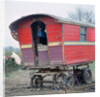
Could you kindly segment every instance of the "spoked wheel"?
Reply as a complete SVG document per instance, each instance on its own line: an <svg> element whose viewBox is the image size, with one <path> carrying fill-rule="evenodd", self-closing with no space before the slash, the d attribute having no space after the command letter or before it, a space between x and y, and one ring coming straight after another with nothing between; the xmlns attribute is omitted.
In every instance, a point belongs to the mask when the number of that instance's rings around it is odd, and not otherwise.
<svg viewBox="0 0 100 97"><path fill-rule="evenodd" d="M59 88L67 86L66 85L66 75L61 73L61 75L60 73L57 77L57 82L59 86Z"/></svg>
<svg viewBox="0 0 100 97"><path fill-rule="evenodd" d="M73 88L75 83L75 81L73 75L69 75L71 76L67 77L66 86L69 88Z"/></svg>
<svg viewBox="0 0 100 97"><path fill-rule="evenodd" d="M34 88L42 88L43 86L43 77L40 75L36 75L31 77L31 81L30 84L31 82L31 87Z"/></svg>
<svg viewBox="0 0 100 97"><path fill-rule="evenodd" d="M69 88L73 88L75 82L74 79L73 75L67 76L69 75L64 74L60 74L57 79L57 83L59 84L59 87L64 87L62 86Z"/></svg>
<svg viewBox="0 0 100 97"><path fill-rule="evenodd" d="M83 82L87 84L90 84L92 81L92 73L90 69L86 68L84 69L83 70Z"/></svg>

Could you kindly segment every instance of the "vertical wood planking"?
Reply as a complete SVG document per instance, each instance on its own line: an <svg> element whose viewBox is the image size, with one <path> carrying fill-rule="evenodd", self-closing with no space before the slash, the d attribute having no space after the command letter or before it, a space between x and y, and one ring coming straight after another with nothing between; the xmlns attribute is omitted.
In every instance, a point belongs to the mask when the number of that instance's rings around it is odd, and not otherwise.
<svg viewBox="0 0 100 97"><path fill-rule="evenodd" d="M62 46L52 46L54 47L49 47L49 58L51 59L49 59L51 64L63 64L62 55Z"/></svg>

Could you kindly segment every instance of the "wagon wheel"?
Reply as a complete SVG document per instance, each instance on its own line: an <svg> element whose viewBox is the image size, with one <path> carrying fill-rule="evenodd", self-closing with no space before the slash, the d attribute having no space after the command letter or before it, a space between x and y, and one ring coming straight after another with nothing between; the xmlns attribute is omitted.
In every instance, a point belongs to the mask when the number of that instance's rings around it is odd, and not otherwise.
<svg viewBox="0 0 100 97"><path fill-rule="evenodd" d="M66 75L64 74L60 74L56 77L58 78L56 79L59 86L59 88L66 86Z"/></svg>
<svg viewBox="0 0 100 97"><path fill-rule="evenodd" d="M32 88L42 88L43 86L43 77L40 75L36 75L31 77L31 82L30 83Z"/></svg>
<svg viewBox="0 0 100 97"><path fill-rule="evenodd" d="M92 73L90 69L86 68L84 69L83 70L83 82L87 84L90 84L92 81Z"/></svg>
<svg viewBox="0 0 100 97"><path fill-rule="evenodd" d="M73 75L69 75L71 76L67 77L66 86L69 88L73 88L75 83L75 81Z"/></svg>

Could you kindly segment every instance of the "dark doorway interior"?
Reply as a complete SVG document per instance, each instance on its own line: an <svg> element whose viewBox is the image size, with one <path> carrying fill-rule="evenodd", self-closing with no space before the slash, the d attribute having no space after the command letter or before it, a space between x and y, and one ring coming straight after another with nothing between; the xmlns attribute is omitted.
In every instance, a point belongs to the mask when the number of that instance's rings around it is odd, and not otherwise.
<svg viewBox="0 0 100 97"><path fill-rule="evenodd" d="M39 49L37 48L40 48L40 45L42 49L44 47L42 46L47 46L47 35L45 31L46 27L44 23L40 21L37 21L31 24L32 34L33 43L34 47L33 45L34 49L33 47L34 51L35 61L35 65L39 65Z"/></svg>

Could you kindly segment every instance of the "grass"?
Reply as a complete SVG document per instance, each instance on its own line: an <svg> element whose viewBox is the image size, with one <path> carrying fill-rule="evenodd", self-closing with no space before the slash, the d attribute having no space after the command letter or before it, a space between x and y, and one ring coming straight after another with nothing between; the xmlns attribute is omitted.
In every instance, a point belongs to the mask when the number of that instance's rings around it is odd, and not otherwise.
<svg viewBox="0 0 100 97"><path fill-rule="evenodd" d="M95 62L91 63L89 65L90 70L93 72L95 71ZM82 69L80 68L86 68L86 66L82 66L78 68Z"/></svg>
<svg viewBox="0 0 100 97"><path fill-rule="evenodd" d="M5 76L8 77L11 75L12 75L12 73L17 71L23 68L23 61L21 55L21 53L19 52L15 52L21 59L22 61L20 65L15 64L17 65L13 65L16 63L13 62L12 64L12 61L9 62L5 64L5 67L8 63L9 67L8 65L4 70L9 69L11 67L13 67L11 72L5 72ZM12 54L12 52L10 51L5 51L5 55L11 56ZM14 67L18 69L16 71L14 68ZM11 65L13 66L10 66Z"/></svg>
<svg viewBox="0 0 100 97"><path fill-rule="evenodd" d="M95 62L94 62L90 64L89 64L91 71L95 71Z"/></svg>

